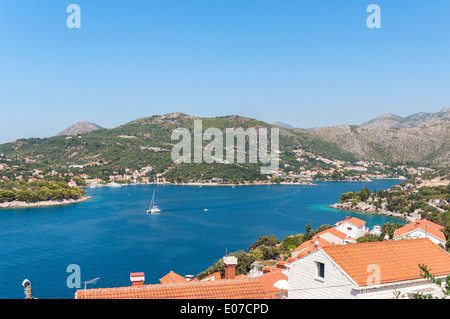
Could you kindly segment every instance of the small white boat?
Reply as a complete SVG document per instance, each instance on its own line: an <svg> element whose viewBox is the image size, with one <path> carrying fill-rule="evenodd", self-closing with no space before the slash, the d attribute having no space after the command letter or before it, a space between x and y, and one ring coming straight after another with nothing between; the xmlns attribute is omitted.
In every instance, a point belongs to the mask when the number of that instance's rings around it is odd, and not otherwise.
<svg viewBox="0 0 450 319"><path fill-rule="evenodd" d="M149 209L147 210L147 214L152 213L150 214L155 214L161 212L161 209L155 205L155 199L154 201L155 196L155 192L154 190L151 203Z"/></svg>
<svg viewBox="0 0 450 319"><path fill-rule="evenodd" d="M205 212L209 210L205 208L204 210Z"/></svg>
<svg viewBox="0 0 450 319"><path fill-rule="evenodd" d="M108 184L108 186L113 187L121 187L121 184L113 182L112 182Z"/></svg>

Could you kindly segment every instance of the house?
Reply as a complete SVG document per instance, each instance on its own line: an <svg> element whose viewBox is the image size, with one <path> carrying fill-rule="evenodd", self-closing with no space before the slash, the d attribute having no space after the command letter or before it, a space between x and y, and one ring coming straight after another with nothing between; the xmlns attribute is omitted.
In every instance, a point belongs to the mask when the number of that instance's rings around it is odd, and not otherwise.
<svg viewBox="0 0 450 319"><path fill-rule="evenodd" d="M294 258L300 258L310 253L320 249L324 247L335 245L340 245L345 244L349 242L348 236L344 233L332 227L318 233L310 240L306 241L299 246L291 252L291 257L287 260L290 262L296 259L291 259Z"/></svg>
<svg viewBox="0 0 450 319"><path fill-rule="evenodd" d="M158 284L148 285L140 284L136 284L126 287L96 289L78 290L75 294L75 299L268 299L269 295L265 291L260 281L256 278L213 281L202 281L181 283L169 284ZM135 278L132 278L133 272L130 276L132 283Z"/></svg>
<svg viewBox="0 0 450 319"><path fill-rule="evenodd" d="M380 225L376 225L374 226L373 227L371 231L370 229L370 234L374 235L375 236L380 236L382 232L382 227Z"/></svg>
<svg viewBox="0 0 450 319"><path fill-rule="evenodd" d="M421 277L419 265L426 265L437 278L443 278L450 274L450 255L432 242L429 238L414 239L361 243L349 245L336 245L323 248L294 261L288 265L288 299L348 299L353 298L392 299L398 291L398 298L411 298L413 292L421 292L438 296L442 296L442 289Z"/></svg>
<svg viewBox="0 0 450 319"><path fill-rule="evenodd" d="M78 290L75 294L75 299L190 299L264 299L281 298L281 294L286 292L282 289L273 286L280 280L287 281L288 277L284 273L285 269L284 264L276 267L274 270L263 276L250 278L242 274L235 276L235 268L237 264L237 258L233 256L226 256L222 259L225 265L225 277L222 279L220 272L213 273L199 281L199 280L190 275L184 277L171 271L160 279L160 284L144 285L145 279L145 274L141 272L130 273L131 286L125 287Z"/></svg>
<svg viewBox="0 0 450 319"><path fill-rule="evenodd" d="M349 216L346 216L346 219L337 223L336 223L334 228L347 235L348 238L356 239L360 237L365 236L368 232L368 230L366 226L366 222L360 219L354 217L350 218Z"/></svg>
<svg viewBox="0 0 450 319"><path fill-rule="evenodd" d="M187 278L175 273L176 272L171 271L167 274L158 280L162 283L160 284L166 284L183 283L190 282L189 277Z"/></svg>
<svg viewBox="0 0 450 319"><path fill-rule="evenodd" d="M394 235L394 240L402 239L423 238L428 238L436 244L446 248L446 240L445 236L443 232L444 227L425 219L416 219L416 221L408 224L400 228L395 230Z"/></svg>
<svg viewBox="0 0 450 319"><path fill-rule="evenodd" d="M344 244L345 238L348 236L345 233L335 228L329 228L325 230L316 234L315 237L320 237L324 239L333 244Z"/></svg>
<svg viewBox="0 0 450 319"><path fill-rule="evenodd" d="M77 185L77 184L74 180L70 180L72 181L68 182L68 186L71 187L76 187Z"/></svg>
<svg viewBox="0 0 450 319"><path fill-rule="evenodd" d="M323 248L324 247L332 246L334 244L320 237L314 237L313 239L306 241L303 243L301 245L291 252L291 257L294 258L299 258L318 250Z"/></svg>
<svg viewBox="0 0 450 319"><path fill-rule="evenodd" d="M173 272L171 272L160 279L161 284L156 284L144 285L145 276L144 272L132 273L130 275L131 286L124 287L77 290L75 294L75 299L267 299L272 297L271 293L275 288L269 293L264 286L268 282L262 282L259 277L253 278L236 278L235 273L235 268L237 264L237 258L233 256L227 256L222 259L225 265L225 279L221 280L220 276L215 275L213 280L206 280L202 281L194 280L189 280Z"/></svg>
<svg viewBox="0 0 450 319"><path fill-rule="evenodd" d="M91 187L95 187L101 185L103 181L103 180L99 178L96 178L92 179L86 179L85 181L87 186Z"/></svg>

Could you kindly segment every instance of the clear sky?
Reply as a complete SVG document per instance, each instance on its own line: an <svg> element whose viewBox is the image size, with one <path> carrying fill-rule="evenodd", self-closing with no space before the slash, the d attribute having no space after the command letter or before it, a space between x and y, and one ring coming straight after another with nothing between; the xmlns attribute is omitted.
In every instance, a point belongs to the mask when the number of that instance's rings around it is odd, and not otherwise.
<svg viewBox="0 0 450 319"><path fill-rule="evenodd" d="M108 128L115 127L137 118L176 111L206 117L236 114L270 122L280 121L302 128L348 124L360 124L384 113L392 113L403 116L418 112L436 112L450 105L450 0L421 1L381 0L221 0L108 0L0 0L0 144L20 138L52 136L75 122L87 120ZM66 7L73 2L81 7L81 29L68 29ZM381 29L368 29L366 7L373 2L381 7Z"/></svg>

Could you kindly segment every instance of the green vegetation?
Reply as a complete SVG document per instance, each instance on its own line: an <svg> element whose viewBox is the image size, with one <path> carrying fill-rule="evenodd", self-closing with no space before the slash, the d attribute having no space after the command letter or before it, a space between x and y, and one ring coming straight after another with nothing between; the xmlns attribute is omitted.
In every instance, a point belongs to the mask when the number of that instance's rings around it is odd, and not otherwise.
<svg viewBox="0 0 450 319"><path fill-rule="evenodd" d="M363 201L368 202L369 197L372 199L371 203L377 208L383 208L388 211L404 214L406 216L413 216L413 214L419 214L422 219L427 219L437 224L444 226L444 234L447 239L447 247L450 247L450 185L446 186L423 187L417 188L410 182L404 182L398 187L393 187L387 190L381 190L377 192L370 192L367 187L358 192L352 191L341 194L339 202L343 203L351 201L353 205ZM391 227L387 233L392 237L396 227L401 225L388 225ZM366 238L362 237L359 241L373 241L377 239L370 237ZM380 238L384 237L384 233Z"/></svg>
<svg viewBox="0 0 450 319"><path fill-rule="evenodd" d="M171 157L172 146L179 142L171 139L171 134L176 128L183 127L193 133L194 117L180 113L166 116L155 116L138 119L113 129L101 129L75 136L57 136L46 138L35 138L23 139L0 145L2 160L8 160L8 165L15 168L4 175L11 180L16 176L12 174L29 176L30 170L37 168L44 172L56 170L60 173L87 174L91 178L99 178L106 182L113 173L122 174L125 168L136 170L151 164L153 170L149 177L153 182L157 173L163 173L167 181L176 183L210 181L222 183L237 183L257 181L268 181L267 176L260 173L260 164L173 164ZM297 129L293 130L281 129L279 138L281 155L280 169L285 175L291 171L296 174L306 170L328 170L334 167L315 158L316 156L353 162L358 160L353 154L340 150L338 146L320 139L306 130ZM269 132L273 125L253 119L237 116L225 116L212 118L201 118L204 130L214 127L221 129L224 133L226 128L267 128ZM361 173L345 170L328 177L318 174L315 179L343 180L348 177L360 178ZM298 161L292 150L300 149L305 150L304 161ZM283 177L273 176L271 182L278 183L285 181ZM82 169L70 167L70 165L81 165L94 162ZM203 141L204 146L211 141Z"/></svg>
<svg viewBox="0 0 450 319"><path fill-rule="evenodd" d="M0 184L0 203L16 201L20 201L32 203L43 201L58 201L66 199L79 199L85 194L85 190L74 187L70 187L64 182L40 180L38 181L29 182L21 181L9 181Z"/></svg>
<svg viewBox="0 0 450 319"><path fill-rule="evenodd" d="M388 223L382 225L382 228L381 233L379 236L371 234L369 234L365 236L360 237L357 239L357 243L372 242L382 241L384 240L386 235L388 235L390 239L393 239L395 231L395 230L400 228L404 226L402 223L389 221Z"/></svg>
<svg viewBox="0 0 450 319"><path fill-rule="evenodd" d="M262 265L275 265L275 260L286 260L291 256L291 252L301 245L305 242L311 239L319 233L327 229L333 226L325 224L320 226L314 230L309 222L305 226L305 232L299 234L287 236L281 241L274 235L267 235L261 236L252 244L248 248L248 252L240 250L227 255L237 257L238 261L236 268L236 275L242 274L246 274L251 270L253 262L258 262ZM392 238L395 230L403 226L403 224L390 222L382 225L382 232L380 236L369 235L358 239L358 242L379 241L383 240L386 233ZM198 274L196 278L200 280L216 272L220 272L223 279L225 267L222 258L206 270Z"/></svg>
<svg viewBox="0 0 450 319"><path fill-rule="evenodd" d="M445 279L445 284L443 288L442 287L442 280L435 277L427 267L426 265L419 265L421 278L422 277L426 279L430 282L434 284L441 289L444 296L443 299L448 298L450 295L450 275L448 275ZM422 293L414 293L413 296L414 299L437 299L437 297L436 297L431 294L425 294L421 292Z"/></svg>
<svg viewBox="0 0 450 319"><path fill-rule="evenodd" d="M228 254L230 256L234 256L238 259L238 263L236 267L235 274L237 275L242 274L246 274L251 270L251 265L256 259L254 256L242 250ZM209 267L207 270L200 273L195 277L200 280L216 272L220 272L222 278L224 277L225 267L222 259L218 260L213 266Z"/></svg>
<svg viewBox="0 0 450 319"><path fill-rule="evenodd" d="M238 263L236 269L236 275L242 274L246 274L250 271L252 263L256 261L267 263L275 258L279 258L285 260L290 257L292 251L306 241L312 238L318 233L333 226L330 225L323 225L314 230L311 226L309 222L305 227L305 233L296 235L288 236L282 241L281 241L273 235L266 236L268 235L261 236L252 244L248 248L248 253L243 250L231 253L228 255L237 257ZM196 278L200 280L218 271L220 272L223 278L225 267L221 258L220 260L206 270L198 274Z"/></svg>

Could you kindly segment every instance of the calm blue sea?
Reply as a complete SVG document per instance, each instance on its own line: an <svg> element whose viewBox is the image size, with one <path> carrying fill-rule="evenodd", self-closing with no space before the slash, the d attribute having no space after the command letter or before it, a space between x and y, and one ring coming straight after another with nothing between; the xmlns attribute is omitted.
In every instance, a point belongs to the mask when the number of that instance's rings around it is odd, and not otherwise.
<svg viewBox="0 0 450 319"><path fill-rule="evenodd" d="M286 236L303 232L308 221L315 228L323 224L332 224L349 216L356 216L367 221L369 227L396 219L369 213L354 213L331 209L327 206L336 203L341 193L351 190L359 190L366 185L371 189L381 190L396 184L399 180L379 180L371 182L318 182L316 186L288 185L256 186L224 186L212 187L161 185L128 186L120 188L99 188L87 190L92 199L82 203L61 207L5 210L0 210L0 298L24 298L22 282L25 278L31 280L34 296L38 298L73 298L76 289L67 288L67 267L72 264L80 265L82 282L99 277L97 284L91 284L87 288L100 288L130 285L129 272L145 272L147 284L158 283L158 279L172 270L181 275L196 275L223 257L226 251L246 250L259 236L273 234L281 240ZM163 212L158 215L146 215L147 210L154 190L156 190L156 202Z"/></svg>

